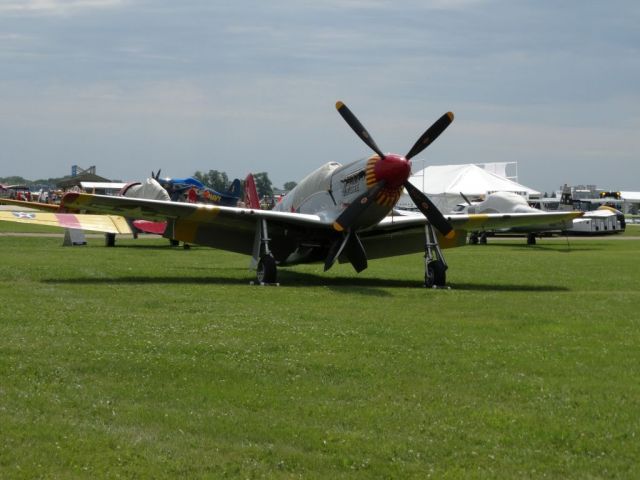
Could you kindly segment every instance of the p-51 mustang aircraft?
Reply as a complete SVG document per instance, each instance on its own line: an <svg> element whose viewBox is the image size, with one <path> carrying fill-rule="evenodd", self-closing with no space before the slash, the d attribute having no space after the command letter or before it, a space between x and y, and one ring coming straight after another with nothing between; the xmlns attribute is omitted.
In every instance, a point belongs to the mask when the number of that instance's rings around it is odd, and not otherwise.
<svg viewBox="0 0 640 480"><path fill-rule="evenodd" d="M441 249L465 245L468 231L543 223L572 218L579 215L574 213L451 215L445 217L425 195L408 181L411 171L411 158L423 151L446 129L453 119L452 112L446 113L427 129L405 156L382 152L364 127L344 103L337 102L336 109L362 141L375 152L373 156L347 164L327 163L307 176L271 211L265 210L84 194L69 193L64 196L62 206L76 210L168 222L164 236L189 243L208 246L250 255L257 266L257 278L260 283L275 283L277 279L277 266L322 261L326 272L337 261L351 263L357 273L367 268L368 260L425 251L425 286L445 286L447 266ZM393 208L405 187L422 214L392 216Z"/></svg>

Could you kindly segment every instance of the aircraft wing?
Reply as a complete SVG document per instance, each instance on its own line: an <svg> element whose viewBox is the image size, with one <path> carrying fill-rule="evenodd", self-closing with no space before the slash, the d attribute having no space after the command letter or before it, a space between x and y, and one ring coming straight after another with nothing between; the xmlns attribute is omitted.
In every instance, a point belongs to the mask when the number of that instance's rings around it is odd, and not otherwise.
<svg viewBox="0 0 640 480"><path fill-rule="evenodd" d="M231 227L235 225L249 225L254 226L257 219L263 218L276 224L285 224L304 227L321 225L330 227L332 222L322 220L320 216L305 214L222 206L217 205L153 200L115 196L96 195L76 193L69 193L64 196L62 203L63 207L90 211L96 213L103 213L123 216L129 218L152 220L164 220L171 219Z"/></svg>
<svg viewBox="0 0 640 480"><path fill-rule="evenodd" d="M502 229L514 227L545 225L555 225L564 222L569 222L573 219L582 216L583 212L573 212L512 213L470 214L453 214L445 216L455 230L463 230L468 231ZM419 213L400 216L388 216L372 230L395 230L407 228L424 226L427 222L425 217Z"/></svg>
<svg viewBox="0 0 640 480"><path fill-rule="evenodd" d="M163 236L189 243L199 244L250 255L255 252L255 241L258 222L263 219L267 220L269 237L273 240L273 250L280 248L287 248L294 240L306 235L311 231L330 231L332 222L317 215L304 214L204 204L198 204L111 196L69 193L64 196L62 203L64 207L98 213L117 215L129 218L157 221L167 221L167 226Z"/></svg>
<svg viewBox="0 0 640 480"><path fill-rule="evenodd" d="M38 202L32 202L12 199L4 198L0 198L0 204L3 204L15 206L23 208L32 208L37 210L50 211L57 211L60 209L59 205L53 204L49 204Z"/></svg>
<svg viewBox="0 0 640 480"><path fill-rule="evenodd" d="M360 237L367 253L369 259L381 258L424 251L426 218L420 214L406 214L399 216L388 216L373 228L361 233ZM439 237L441 249L466 245L467 231L499 229L540 225L555 225L555 229L565 221L569 226L573 218L582 216L583 212L539 212L541 213L477 214L453 214L445 216L453 227L453 234L449 238Z"/></svg>
<svg viewBox="0 0 640 480"><path fill-rule="evenodd" d="M125 219L121 217L112 215L99 215L56 213L33 211L0 211L0 221L7 221L11 222L67 228L71 228L89 231L109 233L126 234L132 233L130 228Z"/></svg>

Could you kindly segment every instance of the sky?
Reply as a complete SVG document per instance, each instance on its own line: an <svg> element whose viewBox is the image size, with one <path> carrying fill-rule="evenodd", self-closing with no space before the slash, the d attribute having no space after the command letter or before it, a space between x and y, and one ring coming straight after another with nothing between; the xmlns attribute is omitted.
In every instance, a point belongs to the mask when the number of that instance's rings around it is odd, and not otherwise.
<svg viewBox="0 0 640 480"><path fill-rule="evenodd" d="M118 180L141 180L160 168L165 176L184 177L199 171L218 170L242 179L250 172L267 172L276 187L301 178L327 161L350 162L371 153L337 114L334 103L341 99L357 115L383 151L405 154L422 132L446 111L454 111L455 120L436 142L414 160L414 171L426 165L499 162L516 162L519 182L548 193L565 184L594 184L607 189L640 191L640 2L633 0L594 1L590 0L231 0L0 0L0 177L19 175L31 180L69 175L72 165L95 166L99 175Z"/></svg>

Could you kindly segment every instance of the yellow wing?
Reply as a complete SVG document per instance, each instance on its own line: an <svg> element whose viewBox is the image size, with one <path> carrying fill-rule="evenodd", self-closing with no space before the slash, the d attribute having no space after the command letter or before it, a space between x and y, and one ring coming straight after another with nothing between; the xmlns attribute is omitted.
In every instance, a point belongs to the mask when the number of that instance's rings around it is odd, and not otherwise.
<svg viewBox="0 0 640 480"><path fill-rule="evenodd" d="M101 215L58 213L27 211L0 211L0 221L4 221L67 228L71 228L89 231L122 234L128 234L132 233L131 229L126 221L123 217L114 215Z"/></svg>

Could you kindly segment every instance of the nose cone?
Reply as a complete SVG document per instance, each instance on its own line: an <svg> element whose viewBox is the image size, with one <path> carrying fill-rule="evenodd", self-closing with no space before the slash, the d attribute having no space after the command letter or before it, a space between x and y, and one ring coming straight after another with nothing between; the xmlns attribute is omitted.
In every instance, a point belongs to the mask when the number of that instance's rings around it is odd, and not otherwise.
<svg viewBox="0 0 640 480"><path fill-rule="evenodd" d="M377 161L374 168L375 174L377 181L385 180L385 186L389 188L397 188L403 185L409 177L411 173L411 162L401 155L393 154L389 154Z"/></svg>

